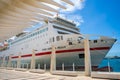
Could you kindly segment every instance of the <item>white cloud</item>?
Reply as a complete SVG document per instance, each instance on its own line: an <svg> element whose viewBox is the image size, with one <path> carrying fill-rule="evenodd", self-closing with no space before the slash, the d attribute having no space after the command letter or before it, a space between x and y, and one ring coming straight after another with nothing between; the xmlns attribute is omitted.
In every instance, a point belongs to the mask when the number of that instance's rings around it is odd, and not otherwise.
<svg viewBox="0 0 120 80"><path fill-rule="evenodd" d="M82 22L83 24L84 21L81 15L79 14L73 13L79 10L82 10L84 8L84 4L85 0L72 0L70 1L74 3L74 6L70 5L71 4L66 4L60 0L54 0L61 4L65 6L67 9L66 10L60 9L58 10L60 10L59 14L60 16L65 18L68 19L72 20L73 21L78 25L76 26L80 26Z"/></svg>
<svg viewBox="0 0 120 80"><path fill-rule="evenodd" d="M65 10L58 8L55 9L59 9L61 13L62 12L72 12L76 10L80 10L83 9L84 5L84 0L71 0L72 3L73 1L74 6L70 5L71 4L66 4L66 3L60 0L53 0L55 1L62 5L66 7L68 9ZM54 6L54 8L55 8L55 7Z"/></svg>
<svg viewBox="0 0 120 80"><path fill-rule="evenodd" d="M82 25L80 24L84 22L83 18L81 17L83 16L77 15L71 14L73 15L60 14L60 16L66 19L69 19L70 21L74 21L74 23L78 26Z"/></svg>
<svg viewBox="0 0 120 80"><path fill-rule="evenodd" d="M74 4L74 6L72 6L68 4L66 5L67 9L67 11L72 12L76 10L79 10L83 9L83 1L79 0L71 0Z"/></svg>

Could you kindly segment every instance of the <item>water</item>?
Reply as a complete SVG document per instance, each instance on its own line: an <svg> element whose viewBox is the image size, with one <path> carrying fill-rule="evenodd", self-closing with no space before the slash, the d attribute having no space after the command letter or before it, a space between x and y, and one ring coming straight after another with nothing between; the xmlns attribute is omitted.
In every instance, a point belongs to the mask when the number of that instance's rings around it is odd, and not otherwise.
<svg viewBox="0 0 120 80"><path fill-rule="evenodd" d="M104 67L109 65L111 65L109 66L113 68L113 72L120 72L120 58L115 58L111 59L104 59L99 66L99 68Z"/></svg>

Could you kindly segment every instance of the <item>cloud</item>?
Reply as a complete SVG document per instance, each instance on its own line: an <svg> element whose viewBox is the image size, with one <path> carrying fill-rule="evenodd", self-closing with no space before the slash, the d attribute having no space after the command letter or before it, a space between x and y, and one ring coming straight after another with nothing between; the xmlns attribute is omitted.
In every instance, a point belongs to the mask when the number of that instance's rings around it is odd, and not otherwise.
<svg viewBox="0 0 120 80"><path fill-rule="evenodd" d="M84 1L86 0L71 0L72 3L73 1L74 6L69 4L67 4L64 2L60 0L53 0L55 1L62 5L63 5L67 8L64 10L65 9L55 8L60 10L60 12L74 12L74 11L83 9L84 5Z"/></svg>
<svg viewBox="0 0 120 80"><path fill-rule="evenodd" d="M85 0L72 0L70 1L74 3L74 6L71 6L73 5L63 3L61 0L54 0L61 4L65 6L67 9L66 10L60 9L58 10L60 11L59 14L60 17L63 17L70 20L75 22L77 25L78 26L80 26L82 22L83 24L84 21L81 15L77 13L74 12L79 11L83 9L84 8L84 4Z"/></svg>
<svg viewBox="0 0 120 80"><path fill-rule="evenodd" d="M84 5L83 6L83 1L79 0L71 0L74 4L74 6L68 4L66 5L67 9L66 11L71 12L78 10L79 10L83 9Z"/></svg>
<svg viewBox="0 0 120 80"><path fill-rule="evenodd" d="M84 22L83 18L82 17L82 16L75 14L77 15L71 14L70 15L64 14L60 14L59 16L69 20L73 22L78 26L82 25L80 24Z"/></svg>

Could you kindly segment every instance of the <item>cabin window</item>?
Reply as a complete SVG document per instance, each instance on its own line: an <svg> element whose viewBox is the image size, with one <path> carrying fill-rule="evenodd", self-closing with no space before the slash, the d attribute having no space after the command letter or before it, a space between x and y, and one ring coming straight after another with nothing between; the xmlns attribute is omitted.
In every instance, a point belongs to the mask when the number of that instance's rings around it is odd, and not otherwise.
<svg viewBox="0 0 120 80"><path fill-rule="evenodd" d="M72 42L69 42L69 45L72 45Z"/></svg>
<svg viewBox="0 0 120 80"><path fill-rule="evenodd" d="M68 41L69 45L72 45L72 38L68 38L67 43Z"/></svg>
<svg viewBox="0 0 120 80"><path fill-rule="evenodd" d="M60 39L59 35L58 37L57 35L56 40L59 41Z"/></svg>
<svg viewBox="0 0 120 80"><path fill-rule="evenodd" d="M101 40L102 43L104 40Z"/></svg>
<svg viewBox="0 0 120 80"><path fill-rule="evenodd" d="M97 40L94 40L94 43L97 43Z"/></svg>
<svg viewBox="0 0 120 80"><path fill-rule="evenodd" d="M84 53L82 54L78 54L79 56L79 58L84 58Z"/></svg>
<svg viewBox="0 0 120 80"><path fill-rule="evenodd" d="M53 43L55 41L53 36Z"/></svg>

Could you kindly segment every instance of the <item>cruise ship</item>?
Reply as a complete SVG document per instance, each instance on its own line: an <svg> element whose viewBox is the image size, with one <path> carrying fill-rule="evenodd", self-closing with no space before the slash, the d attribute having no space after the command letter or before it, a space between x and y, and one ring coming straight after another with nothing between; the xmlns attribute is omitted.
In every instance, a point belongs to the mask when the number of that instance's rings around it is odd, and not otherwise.
<svg viewBox="0 0 120 80"><path fill-rule="evenodd" d="M52 45L56 46L55 47L56 53L56 69L61 69L63 63L66 70L71 70L74 63L75 67L75 70L80 70L84 69L84 39L85 37L80 33L79 29L74 22L70 21L60 17L56 17L51 20L45 21L46 23L37 29L31 32L20 34L16 36L18 37L14 40L9 42L9 45L5 46L5 47L0 49L0 65L2 65L4 59L4 62L6 67L9 60L9 56L11 56L12 65L11 63L11 65L15 67L17 65L17 61L19 57L20 54L21 56L21 67L23 63L24 64L28 64L28 65L30 69L30 66L32 54L33 48L35 51L35 56L36 68L38 68L39 63L41 68L43 68L46 63L47 70L48 69L50 68L50 57L52 49ZM90 49L91 61L92 67L93 69L97 69L97 67L116 41L116 39L108 37L100 36L99 38L95 39L89 39Z"/></svg>

